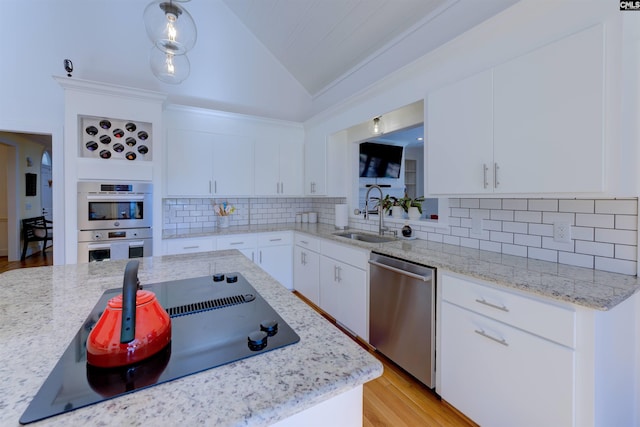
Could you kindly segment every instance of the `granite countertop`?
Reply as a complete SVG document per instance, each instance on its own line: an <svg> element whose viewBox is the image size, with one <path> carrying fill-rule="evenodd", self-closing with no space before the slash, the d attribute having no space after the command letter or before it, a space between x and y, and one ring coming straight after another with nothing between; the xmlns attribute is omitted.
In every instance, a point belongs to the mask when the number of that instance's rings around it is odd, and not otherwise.
<svg viewBox="0 0 640 427"><path fill-rule="evenodd" d="M640 290L640 281L637 276L632 276L503 254L422 240L411 240L397 239L391 242L372 244L336 236L337 230L330 224L299 224L295 223L237 227L218 229L178 232L168 232L162 236L166 239L181 237L218 236L227 234L292 230L335 241L456 273L487 281L493 284L596 310L609 310L633 295Z"/></svg>
<svg viewBox="0 0 640 427"><path fill-rule="evenodd" d="M172 425L261 426L271 424L356 387L382 374L382 365L372 356L238 252L233 250L183 255L144 258L140 260L139 277L142 284L209 275L215 272L240 272L300 336L299 343L146 389L41 421L33 425L63 426L74 425ZM1 359L0 374L0 426L18 425L18 420L104 291L122 286L125 261L31 268L0 273L0 312L4 321L0 324Z"/></svg>

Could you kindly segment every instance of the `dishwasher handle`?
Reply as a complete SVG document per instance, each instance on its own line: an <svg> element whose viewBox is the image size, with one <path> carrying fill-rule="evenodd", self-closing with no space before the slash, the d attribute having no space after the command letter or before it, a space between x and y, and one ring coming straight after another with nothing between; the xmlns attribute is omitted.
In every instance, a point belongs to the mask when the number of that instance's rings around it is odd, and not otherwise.
<svg viewBox="0 0 640 427"><path fill-rule="evenodd" d="M396 273L417 279L423 281L428 281L432 279L432 271L430 270L424 275L417 274L401 269L382 263L372 260L368 260L369 264L385 269L392 271Z"/></svg>

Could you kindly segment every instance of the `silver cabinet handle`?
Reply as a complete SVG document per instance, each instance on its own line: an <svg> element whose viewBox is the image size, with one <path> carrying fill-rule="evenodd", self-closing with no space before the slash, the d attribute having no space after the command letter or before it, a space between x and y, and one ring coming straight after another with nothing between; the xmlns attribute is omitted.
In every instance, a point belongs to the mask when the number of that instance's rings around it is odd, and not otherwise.
<svg viewBox="0 0 640 427"><path fill-rule="evenodd" d="M487 306L492 308L500 310L505 312L509 312L509 310L506 306L493 304L487 301L483 298L481 299L477 299L475 300L476 302Z"/></svg>
<svg viewBox="0 0 640 427"><path fill-rule="evenodd" d="M281 238L276 238L268 240L271 242L275 242L280 241L283 239Z"/></svg>
<svg viewBox="0 0 640 427"><path fill-rule="evenodd" d="M499 167L497 163L494 163L494 188L498 188L498 187L500 184L498 177L498 175Z"/></svg>
<svg viewBox="0 0 640 427"><path fill-rule="evenodd" d="M284 194L284 184L285 183L281 182L281 194Z"/></svg>
<svg viewBox="0 0 640 427"><path fill-rule="evenodd" d="M260 249L259 254L259 262L261 265L262 261L262 252Z"/></svg>
<svg viewBox="0 0 640 427"><path fill-rule="evenodd" d="M341 269L338 265L334 266L334 281L339 282L341 282L341 277L340 273Z"/></svg>
<svg viewBox="0 0 640 427"><path fill-rule="evenodd" d="M209 192L211 195L212 191L212 182L213 181L209 180Z"/></svg>
<svg viewBox="0 0 640 427"><path fill-rule="evenodd" d="M303 240L299 241L299 243L301 243L307 245L310 243L307 241L301 241Z"/></svg>
<svg viewBox="0 0 640 427"><path fill-rule="evenodd" d="M251 261L254 262L255 262L254 256L255 254L253 250L251 253Z"/></svg>
<svg viewBox="0 0 640 427"><path fill-rule="evenodd" d="M305 252L301 252L301 263L302 265L306 265L306 254Z"/></svg>
<svg viewBox="0 0 640 427"><path fill-rule="evenodd" d="M483 163L483 186L485 189L487 188L489 184L487 178L488 167L487 167L486 163Z"/></svg>
<svg viewBox="0 0 640 427"><path fill-rule="evenodd" d="M217 180L214 180L214 193L217 194Z"/></svg>
<svg viewBox="0 0 640 427"><path fill-rule="evenodd" d="M240 245L244 243L245 242L239 241L241 242L231 242L228 244L233 245Z"/></svg>
<svg viewBox="0 0 640 427"><path fill-rule="evenodd" d="M509 345L505 339L501 339L493 337L486 333L484 330L480 329L481 330L474 330L474 332L484 337L496 342L500 344L508 347Z"/></svg>

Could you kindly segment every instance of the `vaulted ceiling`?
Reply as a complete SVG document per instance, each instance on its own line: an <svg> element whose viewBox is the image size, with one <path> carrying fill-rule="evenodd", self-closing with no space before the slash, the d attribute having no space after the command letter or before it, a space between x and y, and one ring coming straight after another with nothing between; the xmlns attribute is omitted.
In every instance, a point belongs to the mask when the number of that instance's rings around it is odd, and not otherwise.
<svg viewBox="0 0 640 427"><path fill-rule="evenodd" d="M365 68L374 58L384 56L393 63L386 65L390 69L398 69L515 3L518 0L222 0L237 17L304 87L310 95L315 96L349 74ZM412 37L411 43L406 42Z"/></svg>

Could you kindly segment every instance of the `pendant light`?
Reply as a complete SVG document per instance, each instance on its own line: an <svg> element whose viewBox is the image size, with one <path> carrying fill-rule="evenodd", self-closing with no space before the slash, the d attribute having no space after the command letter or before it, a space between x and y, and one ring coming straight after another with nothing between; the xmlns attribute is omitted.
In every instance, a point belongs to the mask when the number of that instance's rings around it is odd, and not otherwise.
<svg viewBox="0 0 640 427"><path fill-rule="evenodd" d="M384 133L384 129L382 121L382 116L378 116L373 119L371 126L371 133L374 135L381 135Z"/></svg>
<svg viewBox="0 0 640 427"><path fill-rule="evenodd" d="M189 51L195 44L197 37L197 30L193 19L186 9L177 2L173 0L158 0L151 3L146 7L143 17L147 33L151 41L163 52L169 52L175 55L183 54Z"/></svg>
<svg viewBox="0 0 640 427"><path fill-rule="evenodd" d="M175 0L156 0L148 5L145 9L143 17L147 34L154 45L150 53L149 59L152 72L162 82L173 84L179 84L187 78L190 72L190 64L186 54L195 44L197 37L197 31L194 20L184 7Z"/></svg>
<svg viewBox="0 0 640 427"><path fill-rule="evenodd" d="M190 75L190 63L186 55L175 55L169 52L164 52L153 46L150 52L150 64L152 72L160 81L171 84L178 84L185 80Z"/></svg>

